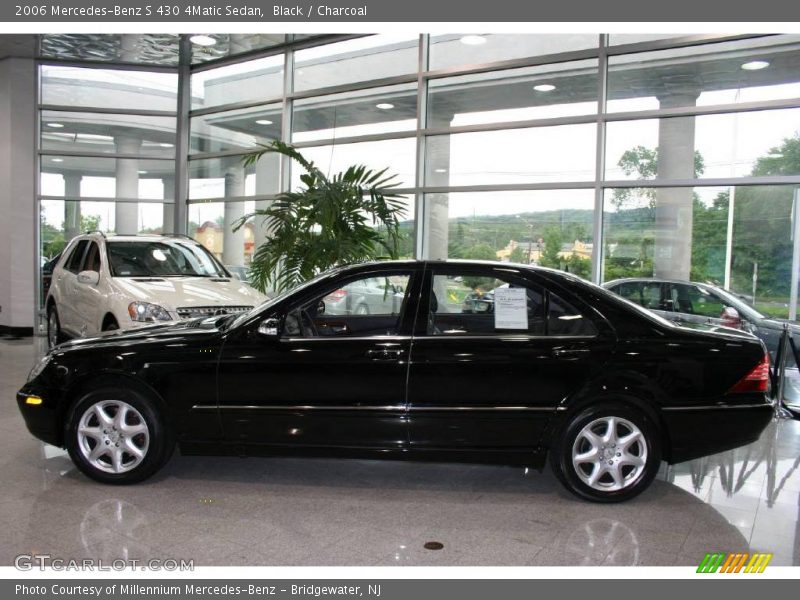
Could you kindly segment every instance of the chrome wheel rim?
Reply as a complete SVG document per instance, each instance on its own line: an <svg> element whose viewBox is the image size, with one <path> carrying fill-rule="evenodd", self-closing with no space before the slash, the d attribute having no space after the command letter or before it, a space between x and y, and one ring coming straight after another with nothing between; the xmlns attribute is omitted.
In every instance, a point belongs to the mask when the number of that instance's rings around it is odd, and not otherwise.
<svg viewBox="0 0 800 600"><path fill-rule="evenodd" d="M51 347L57 345L58 331L58 322L55 310L52 310L48 317L48 340Z"/></svg>
<svg viewBox="0 0 800 600"><path fill-rule="evenodd" d="M610 416L593 420L584 427L577 436L572 449L573 468L580 479L591 488L599 491L608 492L626 489L638 481L644 472L647 461L647 444L643 433L634 423L622 418Z"/></svg>
<svg viewBox="0 0 800 600"><path fill-rule="evenodd" d="M117 474L128 472L137 467L144 459L148 451L150 438L149 429L141 413L128 403L118 400L105 400L96 403L89 407L80 418L77 435L79 448L83 456L91 466L103 472Z"/></svg>

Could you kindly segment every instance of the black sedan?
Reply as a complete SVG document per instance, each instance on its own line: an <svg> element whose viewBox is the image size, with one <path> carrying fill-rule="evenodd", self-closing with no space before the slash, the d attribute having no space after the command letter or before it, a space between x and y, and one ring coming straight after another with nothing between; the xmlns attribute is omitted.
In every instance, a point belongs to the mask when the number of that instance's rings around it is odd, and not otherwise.
<svg viewBox="0 0 800 600"><path fill-rule="evenodd" d="M281 453L490 462L541 467L549 454L552 469L569 490L590 500L617 501L633 497L649 486L662 460L675 463L756 441L774 412L767 397L768 359L761 341L744 332L712 333L679 327L601 288L564 273L509 264L470 262L405 261L363 264L335 269L245 314L192 320L70 342L56 347L34 367L17 400L30 432L46 442L67 448L75 464L90 477L106 483L132 483L154 474L169 458L176 443L184 454L272 455ZM390 279L403 298L375 314L328 313L326 303L369 278ZM494 290L492 312L463 311L463 298L475 289Z"/></svg>

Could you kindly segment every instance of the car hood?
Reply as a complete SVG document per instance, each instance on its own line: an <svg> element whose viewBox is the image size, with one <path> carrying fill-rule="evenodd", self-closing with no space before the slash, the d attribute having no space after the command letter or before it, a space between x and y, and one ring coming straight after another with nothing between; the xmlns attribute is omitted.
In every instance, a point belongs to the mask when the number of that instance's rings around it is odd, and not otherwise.
<svg viewBox="0 0 800 600"><path fill-rule="evenodd" d="M178 338L183 340L190 339L198 339L204 336L214 336L220 333L220 325L232 316L218 316L197 318L163 324L156 324L132 330L115 330L101 333L93 337L70 340L55 347L51 352L68 352L72 350L89 349L107 346L121 347L144 342L164 342Z"/></svg>
<svg viewBox="0 0 800 600"><path fill-rule="evenodd" d="M121 293L133 300L138 300L160 305L171 312L180 307L218 306L257 306L269 298L243 281L232 278L191 277L115 277L114 281Z"/></svg>

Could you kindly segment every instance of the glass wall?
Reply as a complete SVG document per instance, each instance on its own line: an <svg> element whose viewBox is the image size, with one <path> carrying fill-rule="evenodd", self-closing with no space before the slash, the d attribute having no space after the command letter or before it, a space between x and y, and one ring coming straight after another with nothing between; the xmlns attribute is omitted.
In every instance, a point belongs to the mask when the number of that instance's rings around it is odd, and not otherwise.
<svg viewBox="0 0 800 600"><path fill-rule="evenodd" d="M126 70L107 64L41 64L40 197L47 207L47 226L67 234L91 207L89 201L131 207L95 215L102 230L171 229L176 182L184 182L185 231L208 245L228 265L245 265L268 233L244 216L301 184L299 166L272 154L245 165L246 153L273 140L289 141L329 176L356 164L392 172L409 209L403 219L404 255L437 258L475 256L550 266L599 282L627 276L665 277L705 281L730 289L768 315L795 317L797 307L791 306L792 204L800 186L800 35L717 36L548 34L474 34L430 35L385 34L362 36L187 36L182 60L170 64L167 50L155 65L191 64L188 80L179 82L176 68L137 68L134 63L156 46L150 38L127 40ZM118 35L101 39L105 60L120 60ZM188 155L175 163L176 133L188 129ZM178 85L189 88L189 114L177 114ZM48 37L48 48L81 46L69 38Z"/></svg>

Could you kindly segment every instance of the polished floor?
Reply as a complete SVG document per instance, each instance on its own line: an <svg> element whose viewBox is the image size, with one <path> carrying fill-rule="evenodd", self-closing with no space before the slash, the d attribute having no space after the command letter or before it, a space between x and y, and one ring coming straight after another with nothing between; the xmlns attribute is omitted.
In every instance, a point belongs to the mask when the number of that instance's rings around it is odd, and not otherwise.
<svg viewBox="0 0 800 600"><path fill-rule="evenodd" d="M27 434L13 398L41 348L42 339L0 339L0 531L0 565L10 565L16 555L38 553L66 559L192 559L199 565L697 565L707 551L761 551L774 553L771 565L800 565L800 421L776 420L757 443L738 450L663 469L654 485L634 501L620 505L598 505L577 500L563 490L548 470L542 473L507 467L344 460L174 457L162 473L145 483L125 488L95 484L76 471L63 451L42 444ZM439 542L441 549L425 549L428 542Z"/></svg>

